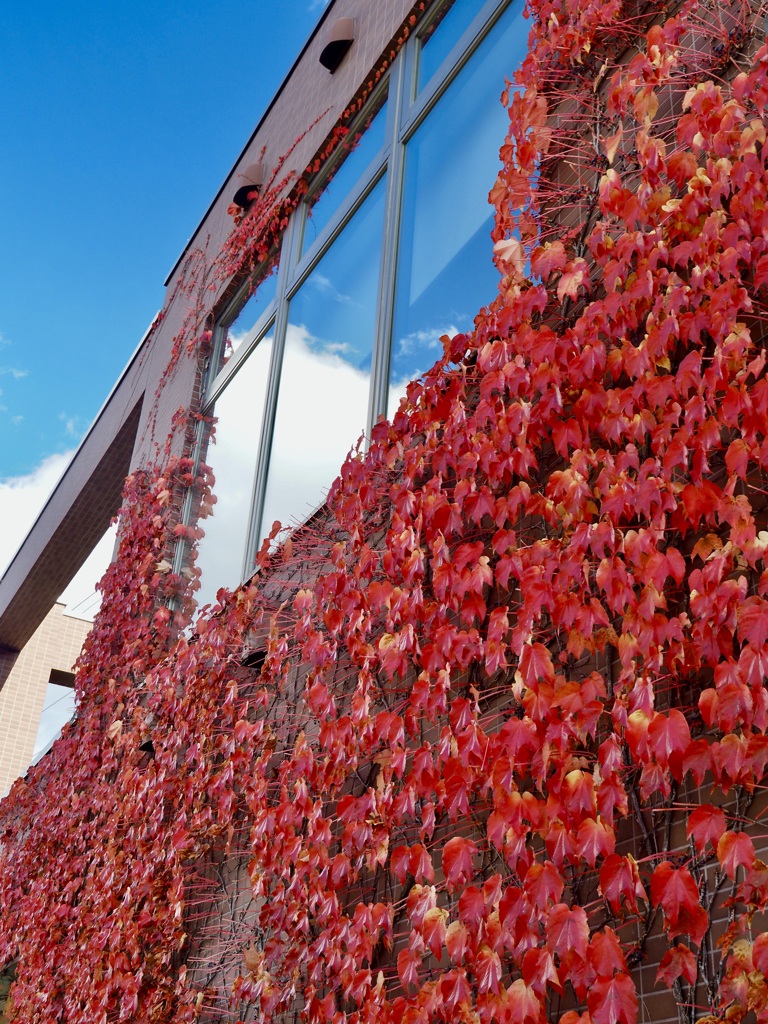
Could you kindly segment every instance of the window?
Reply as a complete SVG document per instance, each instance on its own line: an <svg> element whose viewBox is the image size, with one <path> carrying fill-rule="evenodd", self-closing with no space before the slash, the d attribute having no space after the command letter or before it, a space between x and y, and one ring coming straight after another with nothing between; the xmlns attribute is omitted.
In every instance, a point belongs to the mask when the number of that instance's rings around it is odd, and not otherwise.
<svg viewBox="0 0 768 1024"><path fill-rule="evenodd" d="M216 325L216 365L222 367L207 386L205 411L217 415L216 441L208 459L216 476L214 513L203 524L206 534L199 551L203 600L213 599L212 586L235 585L251 570L255 550L278 518L285 526L303 520L322 503L347 451L383 412L391 413L407 382L429 367L441 353L440 335L470 328L478 310L494 298L498 276L492 261L490 205L484 199L495 182L507 120L499 95L524 55L527 36L522 0L450 0L438 5L393 61L386 80L352 126L347 140L315 180L284 234L278 272L264 276L255 291L247 284Z"/></svg>
<svg viewBox="0 0 768 1024"><path fill-rule="evenodd" d="M416 88L419 92L432 78L453 49L459 42L478 12L477 0L455 0L450 4L439 5L434 14L428 21L423 31L418 34L417 74Z"/></svg>
<svg viewBox="0 0 768 1024"><path fill-rule="evenodd" d="M383 221L386 180L380 180L290 301L280 377L280 388L272 441L261 534L267 534L276 518L285 524L306 518L321 504L348 450L366 429L375 328Z"/></svg>
<svg viewBox="0 0 768 1024"><path fill-rule="evenodd" d="M47 751L55 740L59 736L64 725L71 720L75 710L74 674L52 669L47 686L33 752L33 763Z"/></svg>
<svg viewBox="0 0 768 1024"><path fill-rule="evenodd" d="M237 373L231 376L216 401L215 443L209 446L207 457L213 472L216 501L212 513L201 524L205 534L198 546L197 565L201 573L201 585L197 597L199 605L214 602L218 587L237 587L249 567L243 565L247 543L257 454L260 448L262 425L274 336L273 324L270 324Z"/></svg>
<svg viewBox="0 0 768 1024"><path fill-rule="evenodd" d="M334 157L330 167L323 169L317 181L313 183L304 205L305 215L302 239L302 250L308 250L320 236L335 214L349 199L359 181L365 179L364 173L381 151L385 141L388 113L386 85L366 108L361 119L353 126Z"/></svg>
<svg viewBox="0 0 768 1024"><path fill-rule="evenodd" d="M500 102L492 102L501 93L511 54L519 61L524 54L523 17L517 5L509 7L494 30L484 40L460 74L443 93L407 143L406 151L389 381L388 416L393 413L409 382L429 368L441 354L440 336L470 329L477 311L494 296L497 279L489 238L494 219L487 195L498 173L498 151L509 119ZM447 17L439 28L451 27Z"/></svg>
<svg viewBox="0 0 768 1024"><path fill-rule="evenodd" d="M217 324L216 352L215 363L219 367L227 362L232 355L239 350L242 345L246 346L253 341L265 313L275 299L277 283L276 266L268 268L262 268L253 281L249 281L230 306L230 311Z"/></svg>

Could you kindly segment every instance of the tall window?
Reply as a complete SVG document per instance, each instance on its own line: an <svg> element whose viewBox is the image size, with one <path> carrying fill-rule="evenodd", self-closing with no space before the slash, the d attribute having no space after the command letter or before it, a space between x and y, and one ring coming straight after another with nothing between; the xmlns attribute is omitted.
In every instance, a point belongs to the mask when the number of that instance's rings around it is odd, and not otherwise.
<svg viewBox="0 0 768 1024"><path fill-rule="evenodd" d="M248 572L249 565L244 563L248 541L257 454L260 447L264 407L268 383L274 335L271 324L238 371L230 378L215 404L216 425L215 440L206 457L212 467L216 500L213 513L201 523L205 534L199 543L197 564L201 572L201 585L197 602L204 604L212 602L219 587L236 587Z"/></svg>
<svg viewBox="0 0 768 1024"><path fill-rule="evenodd" d="M353 442L366 431L377 302L384 207L385 181L380 180L290 301L280 376L280 388L270 451L269 469L261 531L268 532L276 518L285 524L304 519L323 502L328 489Z"/></svg>
<svg viewBox="0 0 768 1024"><path fill-rule="evenodd" d="M335 156L311 184L284 237L278 272L265 277L255 291L248 285L216 324L218 373L207 387L206 410L217 416L216 443L208 457L215 473L217 502L200 549L203 600L212 600L217 586L235 586L251 569L255 549L277 518L287 527L303 520L321 505L347 451L382 413L391 413L407 382L428 368L441 353L440 335L470 329L476 312L494 297L497 280L490 239L493 212L486 198L495 181L507 120L499 95L524 56L527 36L522 0L449 0L434 7L422 26L411 36Z"/></svg>
<svg viewBox="0 0 768 1024"><path fill-rule="evenodd" d="M405 166L390 365L388 415L392 414L408 382L429 368L441 354L440 336L470 329L481 306L493 297L498 275L493 264L489 239L494 220L487 196L499 170L499 148L509 120L499 100L511 54L519 62L524 53L524 24L518 4L508 8L492 32L487 35L465 67L442 94L406 144ZM455 28L451 9L422 54L439 45L441 33ZM455 6L464 21L471 5L459 0Z"/></svg>

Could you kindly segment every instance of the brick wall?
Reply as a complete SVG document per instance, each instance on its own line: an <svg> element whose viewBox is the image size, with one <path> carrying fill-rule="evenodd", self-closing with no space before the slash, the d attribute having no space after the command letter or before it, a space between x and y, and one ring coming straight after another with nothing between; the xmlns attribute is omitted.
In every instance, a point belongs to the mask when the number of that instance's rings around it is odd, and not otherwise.
<svg viewBox="0 0 768 1024"><path fill-rule="evenodd" d="M63 614L65 605L56 603L27 644L18 654L0 652L0 794L5 793L15 779L25 772L32 758L37 731L51 670L71 672L91 626L91 622Z"/></svg>

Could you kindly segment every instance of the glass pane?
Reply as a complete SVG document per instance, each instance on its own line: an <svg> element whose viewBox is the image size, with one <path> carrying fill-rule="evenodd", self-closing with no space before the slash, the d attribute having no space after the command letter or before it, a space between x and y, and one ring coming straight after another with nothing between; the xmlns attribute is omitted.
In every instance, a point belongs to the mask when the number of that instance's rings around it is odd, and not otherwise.
<svg viewBox="0 0 768 1024"><path fill-rule="evenodd" d="M363 173L384 144L387 118L387 98L385 92L374 105L361 125L346 138L323 186L308 201L307 216L304 229L302 251L308 250L352 191Z"/></svg>
<svg viewBox="0 0 768 1024"><path fill-rule="evenodd" d="M495 296L499 276L493 264L490 234L493 224L492 208L486 198L499 172L499 150L509 123L506 111L499 101L506 74L510 78L526 51L527 30L520 3L510 7L416 132L406 148L406 166L390 372L389 415L394 411L407 383L429 368L442 353L439 337L471 328L476 313Z"/></svg>
<svg viewBox="0 0 768 1024"><path fill-rule="evenodd" d="M289 313L261 534L266 536L277 518L285 525L306 519L323 501L347 453L366 427L383 226L385 180L381 179L292 300Z"/></svg>
<svg viewBox="0 0 768 1024"><path fill-rule="evenodd" d="M420 47L418 65L417 87L419 91L427 84L477 14L482 4L479 0L456 0L445 4L420 37Z"/></svg>
<svg viewBox="0 0 768 1024"><path fill-rule="evenodd" d="M198 606L213 602L218 589L223 586L234 587L242 581L242 567L247 539L252 492L261 432L273 339L271 328L269 335L262 340L239 369L216 402L214 413L217 418L215 443L209 446L207 458L215 477L213 491L217 498L211 515L200 523L206 534L199 543L197 564L201 571L201 586L197 596Z"/></svg>
<svg viewBox="0 0 768 1024"><path fill-rule="evenodd" d="M247 340L252 337L254 328L275 297L277 285L277 263L271 269L268 276L261 280L249 296L235 317L226 327L226 338L224 342L221 366Z"/></svg>
<svg viewBox="0 0 768 1024"><path fill-rule="evenodd" d="M75 693L72 687L53 683L49 681L47 687L35 742L33 758L37 757L47 749L58 736L65 724L72 719L75 709Z"/></svg>

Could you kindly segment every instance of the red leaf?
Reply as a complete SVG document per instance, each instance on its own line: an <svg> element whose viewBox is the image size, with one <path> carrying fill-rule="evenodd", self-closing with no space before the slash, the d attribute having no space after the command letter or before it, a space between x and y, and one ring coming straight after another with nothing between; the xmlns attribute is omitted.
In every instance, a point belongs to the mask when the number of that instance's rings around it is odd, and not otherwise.
<svg viewBox="0 0 768 1024"><path fill-rule="evenodd" d="M745 640L757 647L761 647L768 638L768 602L757 596L753 596L746 599L738 611L738 635L741 640Z"/></svg>
<svg viewBox="0 0 768 1024"><path fill-rule="evenodd" d="M638 1007L638 1002L636 988L629 974L622 972L609 979L599 978L589 989L587 995L587 1005L594 1024L636 1024Z"/></svg>
<svg viewBox="0 0 768 1024"><path fill-rule="evenodd" d="M690 730L687 721L682 713L676 709L671 709L668 714L654 713L648 728L649 745L658 763L664 767L669 766L673 774L678 781L682 781L682 757L691 742Z"/></svg>
<svg viewBox="0 0 768 1024"><path fill-rule="evenodd" d="M449 1010L453 1010L462 1003L467 1002L471 996L471 988L466 976L466 971L462 968L446 972L440 981L440 991L445 1005Z"/></svg>
<svg viewBox="0 0 768 1024"><path fill-rule="evenodd" d="M647 896L641 881L636 861L631 855L623 856L612 854L606 858L600 869L600 891L602 895L609 903L614 912L618 914L621 909L621 900L623 896L632 912L637 910L637 898L646 900Z"/></svg>
<svg viewBox="0 0 768 1024"><path fill-rule="evenodd" d="M585 260L577 258L567 264L558 283L557 290L558 300L562 302L565 297L576 299L580 286L588 286L590 279L588 266Z"/></svg>
<svg viewBox="0 0 768 1024"><path fill-rule="evenodd" d="M726 826L725 815L722 810L711 805L702 805L694 810L689 817L686 830L688 839L692 838L697 849L702 852L708 842L717 843L725 830Z"/></svg>
<svg viewBox="0 0 768 1024"><path fill-rule="evenodd" d="M542 1005L534 989L527 984L519 977L507 990L509 1000L508 1004L510 1017L517 1024L538 1024L542 1014Z"/></svg>
<svg viewBox="0 0 768 1024"><path fill-rule="evenodd" d="M421 930L421 933L425 943L430 949L436 958L440 958L446 935L446 921L449 913L443 908L434 907L425 914Z"/></svg>
<svg viewBox="0 0 768 1024"><path fill-rule="evenodd" d="M698 888L688 868L684 866L676 868L669 861L665 861L656 868L651 880L651 897L654 904L662 906L668 926L670 939L682 934L689 934L693 941L699 945L709 925L708 916L699 902Z"/></svg>
<svg viewBox="0 0 768 1024"><path fill-rule="evenodd" d="M683 772L691 772L697 786L701 785L706 772L711 768L711 753L709 741L704 736L692 741L683 758Z"/></svg>
<svg viewBox="0 0 768 1024"><path fill-rule="evenodd" d="M647 758L649 749L649 726L651 719L643 710L636 710L628 716L625 732L627 743L633 756L637 762L642 762Z"/></svg>
<svg viewBox="0 0 768 1024"><path fill-rule="evenodd" d="M445 945L451 958L456 964L462 964L467 947L469 935L465 926L459 921L453 921L446 931L445 940Z"/></svg>
<svg viewBox="0 0 768 1024"><path fill-rule="evenodd" d="M549 651L542 643L525 644L521 654L519 668L526 686L534 687L539 680L550 683L554 683L554 668Z"/></svg>
<svg viewBox="0 0 768 1024"><path fill-rule="evenodd" d="M768 977L768 932L763 932L755 938L752 950L752 956L754 968Z"/></svg>
<svg viewBox="0 0 768 1024"><path fill-rule="evenodd" d="M475 929L483 919L485 911L485 904L482 894L478 888L474 886L468 886L462 893L458 902L459 916L462 921L471 928Z"/></svg>
<svg viewBox="0 0 768 1024"><path fill-rule="evenodd" d="M561 993L563 990L561 982L551 954L548 950L540 948L526 950L522 965L522 973L524 982L533 989L539 997L543 996L547 983Z"/></svg>
<svg viewBox="0 0 768 1024"><path fill-rule="evenodd" d="M717 857L722 867L731 878L735 878L737 869L741 866L747 871L753 866L755 859L755 852L754 845L750 837L744 832L727 831L720 838L717 845Z"/></svg>
<svg viewBox="0 0 768 1024"><path fill-rule="evenodd" d="M595 970L598 977L610 978L618 971L627 972L627 964L620 944L615 932L611 928L606 926L603 931L596 931L590 939L588 954L588 960Z"/></svg>
<svg viewBox="0 0 768 1024"><path fill-rule="evenodd" d="M549 903L557 901L564 890L564 883L559 873L553 864L547 862L543 864L534 863L526 873L523 884L526 892L534 904L541 910L545 909Z"/></svg>
<svg viewBox="0 0 768 1024"><path fill-rule="evenodd" d="M485 944L480 947L474 962L474 971L477 978L479 993L493 992L498 993L502 970L501 962L497 953Z"/></svg>
<svg viewBox="0 0 768 1024"><path fill-rule="evenodd" d="M405 846L401 845L393 849L391 855L391 868L396 878L401 884L404 883L409 870L409 848Z"/></svg>
<svg viewBox="0 0 768 1024"><path fill-rule="evenodd" d="M434 880L434 870L430 854L422 844L415 844L410 848L409 859L409 872L414 878L416 882L426 881L431 884Z"/></svg>
<svg viewBox="0 0 768 1024"><path fill-rule="evenodd" d="M562 957L571 950L582 959L586 958L589 935L589 927L586 914L583 908L578 906L571 908L562 902L553 906L547 917L546 928L548 948Z"/></svg>
<svg viewBox="0 0 768 1024"><path fill-rule="evenodd" d="M476 843L457 836L447 841L445 845L442 856L442 863L448 891L452 892L466 884L474 874L473 857L477 850Z"/></svg>
<svg viewBox="0 0 768 1024"><path fill-rule="evenodd" d="M577 831L576 846L578 853L586 860L590 867L594 867L599 856L606 857L614 852L616 840L616 836L613 829L600 819L588 818L582 822Z"/></svg>
<svg viewBox="0 0 768 1024"><path fill-rule="evenodd" d="M662 981L668 988L672 988L673 984L679 977L683 977L691 985L695 985L697 974L697 966L696 957L687 946L680 944L669 949L662 959L657 972L657 981Z"/></svg>
<svg viewBox="0 0 768 1024"><path fill-rule="evenodd" d="M421 965L421 958L420 954L409 948L400 951L398 955L397 962L398 975L402 984L406 989L410 984L418 988L419 982L418 975L418 971Z"/></svg>
<svg viewBox="0 0 768 1024"><path fill-rule="evenodd" d="M569 814L579 818L583 816L594 816L596 812L596 799L593 776L579 769L573 769L564 777L561 793L561 798L565 809Z"/></svg>
<svg viewBox="0 0 768 1024"><path fill-rule="evenodd" d="M552 243L547 243L542 247L538 247L532 252L530 261L532 274L546 281L553 272L562 270L566 263L567 258L564 245L559 240Z"/></svg>
<svg viewBox="0 0 768 1024"><path fill-rule="evenodd" d="M743 479L746 477L747 468L749 459L749 449L745 442L741 439L737 438L730 444L725 456L726 467L729 474L738 476Z"/></svg>

